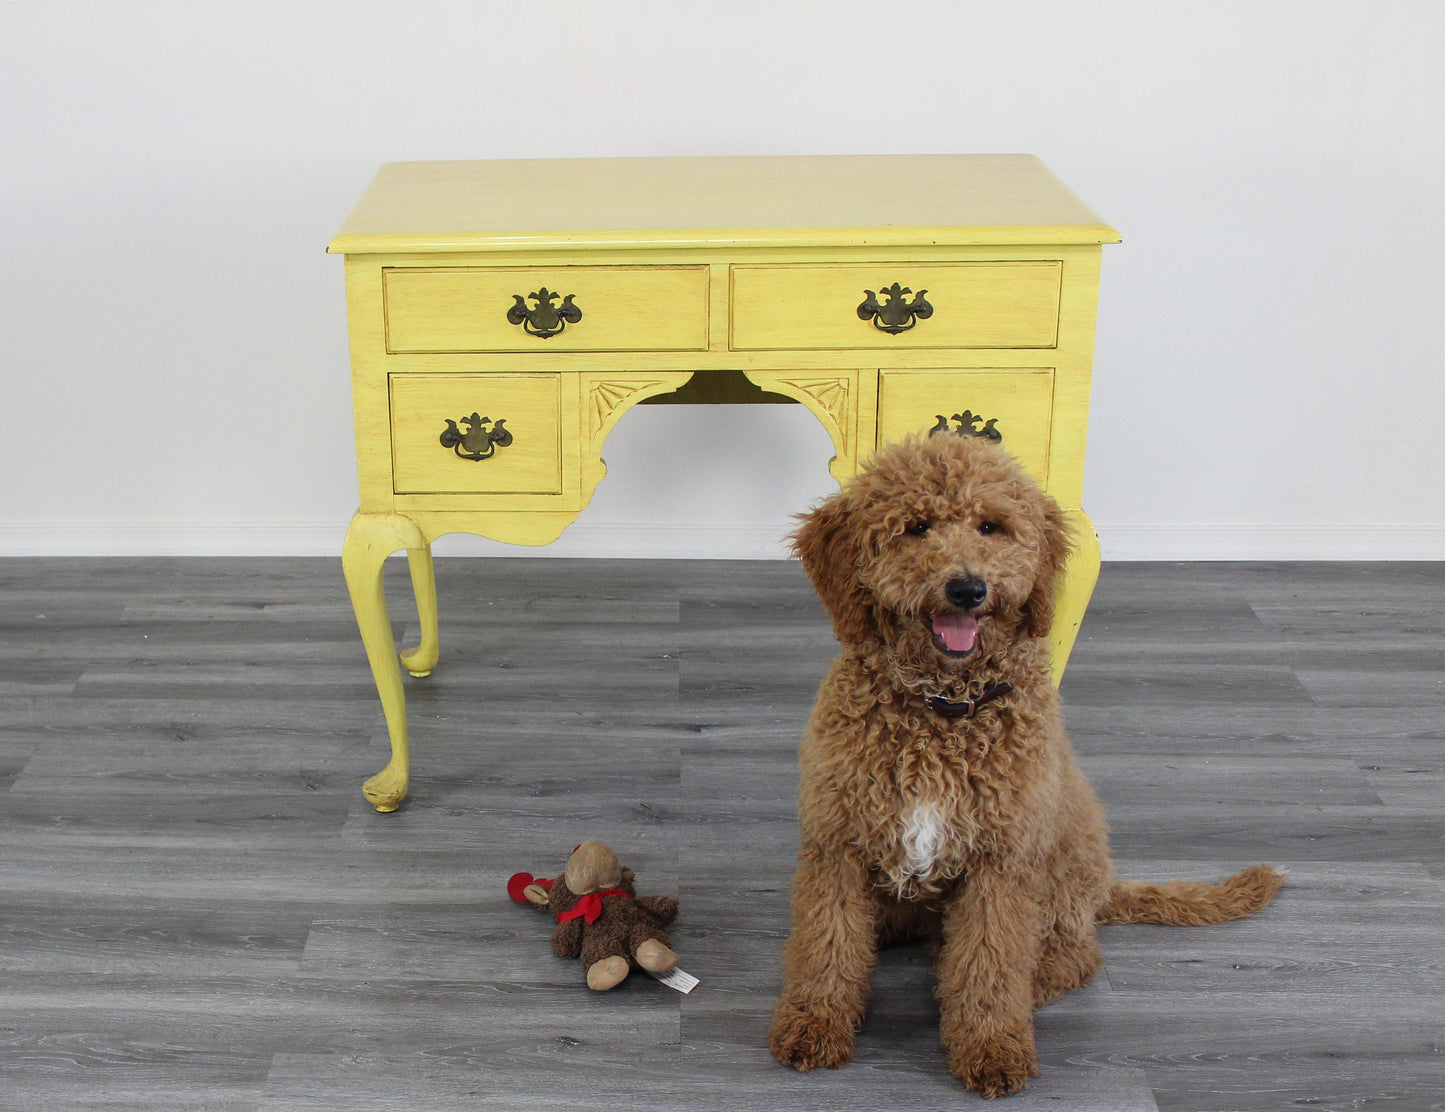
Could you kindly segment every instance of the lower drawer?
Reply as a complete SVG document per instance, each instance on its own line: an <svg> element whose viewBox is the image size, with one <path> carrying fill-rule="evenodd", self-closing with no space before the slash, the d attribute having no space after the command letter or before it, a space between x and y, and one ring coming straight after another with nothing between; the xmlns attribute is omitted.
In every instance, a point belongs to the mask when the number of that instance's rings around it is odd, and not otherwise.
<svg viewBox="0 0 1445 1112"><path fill-rule="evenodd" d="M562 456L560 440L561 388L560 375L430 374L394 374L389 376L393 487L396 494L459 493L555 494L562 490Z"/></svg>
<svg viewBox="0 0 1445 1112"><path fill-rule="evenodd" d="M881 371L879 377L878 446L912 435L926 434L942 422L955 433L962 424L979 432L990 428L1038 482L1048 485L1054 380L1053 369L967 370L955 371Z"/></svg>

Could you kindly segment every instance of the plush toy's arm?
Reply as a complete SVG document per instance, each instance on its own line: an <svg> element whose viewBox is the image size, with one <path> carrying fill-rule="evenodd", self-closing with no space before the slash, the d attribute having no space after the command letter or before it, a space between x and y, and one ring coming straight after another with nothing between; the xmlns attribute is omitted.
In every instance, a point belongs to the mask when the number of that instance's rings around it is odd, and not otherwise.
<svg viewBox="0 0 1445 1112"><path fill-rule="evenodd" d="M551 937L551 947L555 955L561 958L576 958L581 955L584 927L584 919L578 918L556 925Z"/></svg>
<svg viewBox="0 0 1445 1112"><path fill-rule="evenodd" d="M664 896L643 896L636 898L635 902L641 908L659 920L664 924L671 923L677 916L679 908L678 902L675 898Z"/></svg>
<svg viewBox="0 0 1445 1112"><path fill-rule="evenodd" d="M551 889L554 883L551 879L534 877L528 872L519 872L510 877L507 886L508 895L517 902L525 902L544 909L548 907Z"/></svg>

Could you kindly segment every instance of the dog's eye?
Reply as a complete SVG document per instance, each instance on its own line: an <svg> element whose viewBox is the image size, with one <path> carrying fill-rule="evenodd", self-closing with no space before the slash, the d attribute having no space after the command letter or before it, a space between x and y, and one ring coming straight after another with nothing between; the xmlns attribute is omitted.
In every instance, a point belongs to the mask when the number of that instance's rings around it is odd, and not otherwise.
<svg viewBox="0 0 1445 1112"><path fill-rule="evenodd" d="M927 521L921 521L908 526L906 530L907 534L914 536L922 536L929 532L931 528L931 523Z"/></svg>
<svg viewBox="0 0 1445 1112"><path fill-rule="evenodd" d="M985 536L994 534L1000 531L1000 527L996 522L988 521L983 521L978 526L977 530L980 534Z"/></svg>

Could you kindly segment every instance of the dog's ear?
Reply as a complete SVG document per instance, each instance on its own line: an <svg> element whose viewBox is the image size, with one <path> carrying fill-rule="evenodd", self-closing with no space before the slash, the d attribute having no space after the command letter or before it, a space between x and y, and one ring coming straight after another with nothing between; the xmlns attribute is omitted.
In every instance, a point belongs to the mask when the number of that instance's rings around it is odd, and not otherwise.
<svg viewBox="0 0 1445 1112"><path fill-rule="evenodd" d="M1053 498L1044 495L1042 526L1040 530L1038 571L1031 591L1023 607L1025 631L1028 636L1036 638L1048 635L1054 620L1056 587L1072 547L1072 539L1068 523L1063 512Z"/></svg>
<svg viewBox="0 0 1445 1112"><path fill-rule="evenodd" d="M801 524L792 537L793 551L801 559L804 569L832 618L836 637L842 644L856 644L873 634L870 606L859 580L860 549L854 532L849 497L840 491L799 519Z"/></svg>

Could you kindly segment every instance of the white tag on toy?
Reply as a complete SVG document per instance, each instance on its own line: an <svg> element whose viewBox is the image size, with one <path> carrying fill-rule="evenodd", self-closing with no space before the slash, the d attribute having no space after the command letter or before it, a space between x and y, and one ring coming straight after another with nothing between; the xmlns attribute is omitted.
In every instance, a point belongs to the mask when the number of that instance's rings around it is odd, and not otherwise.
<svg viewBox="0 0 1445 1112"><path fill-rule="evenodd" d="M664 974L649 971L651 976L663 984L684 994L690 993L700 982L698 978L676 967L669 972Z"/></svg>

